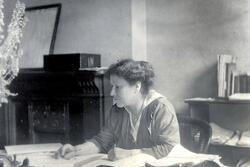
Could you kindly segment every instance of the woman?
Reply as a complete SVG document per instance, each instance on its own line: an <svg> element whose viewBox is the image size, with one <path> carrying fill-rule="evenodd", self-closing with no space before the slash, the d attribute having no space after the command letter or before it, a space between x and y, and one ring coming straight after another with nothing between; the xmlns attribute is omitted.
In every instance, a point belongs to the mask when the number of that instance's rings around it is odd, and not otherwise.
<svg viewBox="0 0 250 167"><path fill-rule="evenodd" d="M153 69L146 61L135 61L128 59L126 59L110 66L107 72L110 78L110 82L112 86L111 95L113 98L113 105L108 118L104 127L99 134L83 144L74 146L67 144L62 147L60 151L61 156L68 159L78 155L87 155L87 154L103 152L108 153L108 158L111 160L116 160L140 153L146 153L159 158L166 156L176 144L180 143L179 132L179 127L174 109L170 102L163 96L152 89L154 74Z"/></svg>

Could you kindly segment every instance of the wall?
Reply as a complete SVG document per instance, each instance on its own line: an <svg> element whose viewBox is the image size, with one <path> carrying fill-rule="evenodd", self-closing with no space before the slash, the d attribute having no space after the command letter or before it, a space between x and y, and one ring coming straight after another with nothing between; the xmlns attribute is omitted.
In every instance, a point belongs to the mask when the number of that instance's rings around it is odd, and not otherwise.
<svg viewBox="0 0 250 167"><path fill-rule="evenodd" d="M78 52L89 53L98 53L102 55L102 59L101 61L103 66L107 66L114 62L115 60L124 58L131 57L131 9L131 5L130 1L116 0L46 0L40 1L38 0L23 0L27 7L36 6L55 3L62 3L62 9L55 44L55 48L54 53L74 53ZM35 55L38 56L43 56L41 55Z"/></svg>
<svg viewBox="0 0 250 167"><path fill-rule="evenodd" d="M156 88L165 94L174 104L178 113L186 113L188 109L184 101L185 98L198 97L215 97L217 93L216 63L218 54L230 54L238 57L238 67L243 70L249 70L250 57L248 55L250 49L249 45L250 33L249 14L250 6L247 0L205 0L161 0L153 1L147 0L147 58L154 66L158 76L156 80Z"/></svg>
<svg viewBox="0 0 250 167"><path fill-rule="evenodd" d="M237 67L241 70L246 71L250 71L250 57L248 54L250 50L249 44L250 34L250 3L246 0L158 0L156 1L146 0L147 28L147 58L152 63L155 68L157 76L155 87L168 97L173 103L178 114L188 114L188 105L184 103L184 98L199 97L216 97L217 93L217 75L216 66L218 54L230 54L238 57ZM225 128L233 130L249 130L250 124L250 116L249 111L250 105L219 105L211 105L210 120ZM241 149L222 148L218 147L215 152L221 153L227 157L225 160L230 164L236 163L242 157L250 154Z"/></svg>

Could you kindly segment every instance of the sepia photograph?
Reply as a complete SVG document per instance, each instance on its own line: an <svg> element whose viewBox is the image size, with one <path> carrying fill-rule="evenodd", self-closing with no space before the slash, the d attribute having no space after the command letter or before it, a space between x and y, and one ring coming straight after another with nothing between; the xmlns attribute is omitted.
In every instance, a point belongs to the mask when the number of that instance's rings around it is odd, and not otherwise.
<svg viewBox="0 0 250 167"><path fill-rule="evenodd" d="M0 0L0 167L165 167L250 167L250 55L250 0L245 0Z"/></svg>

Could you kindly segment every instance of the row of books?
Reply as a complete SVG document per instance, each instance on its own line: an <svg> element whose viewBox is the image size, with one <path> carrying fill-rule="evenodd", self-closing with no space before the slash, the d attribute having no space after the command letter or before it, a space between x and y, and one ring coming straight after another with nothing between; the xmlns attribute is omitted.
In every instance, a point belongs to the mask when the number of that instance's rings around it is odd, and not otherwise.
<svg viewBox="0 0 250 167"><path fill-rule="evenodd" d="M248 72L243 72L238 70L236 64L236 62L237 58L233 56L229 55L219 55L218 58L217 74L218 80L218 97L222 97L223 98L228 97L234 94L243 93L250 93L250 73Z"/></svg>
<svg viewBox="0 0 250 167"><path fill-rule="evenodd" d="M233 91L232 94L239 93L250 93L250 73L241 73L237 71L234 71L232 74L232 80L233 78L232 83L233 84L232 87Z"/></svg>

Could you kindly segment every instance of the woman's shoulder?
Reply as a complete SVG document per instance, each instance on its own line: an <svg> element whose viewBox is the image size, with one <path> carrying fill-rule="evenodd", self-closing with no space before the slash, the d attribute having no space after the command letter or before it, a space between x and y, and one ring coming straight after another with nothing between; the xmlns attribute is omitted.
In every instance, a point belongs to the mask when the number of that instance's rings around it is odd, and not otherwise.
<svg viewBox="0 0 250 167"><path fill-rule="evenodd" d="M154 115L158 117L163 117L167 116L168 117L172 117L176 114L175 111L175 110L171 102L164 96L158 93L157 92L157 96L155 96L147 106L147 111L151 116L152 117Z"/></svg>
<svg viewBox="0 0 250 167"><path fill-rule="evenodd" d="M148 106L149 108L153 108L158 111L159 110L166 112L174 112L175 110L171 102L165 97L161 97L161 98L156 99L149 104Z"/></svg>
<svg viewBox="0 0 250 167"><path fill-rule="evenodd" d="M123 117L124 111L125 111L124 107L118 107L117 105L113 105L110 110L109 113L110 117L114 117L118 118L119 117Z"/></svg>
<svg viewBox="0 0 250 167"><path fill-rule="evenodd" d="M154 90L151 90L148 95L147 98L146 106L156 107L163 106L161 107L166 107L172 110L173 108L174 110L174 108L171 102L163 95L159 93Z"/></svg>
<svg viewBox="0 0 250 167"><path fill-rule="evenodd" d="M119 107L115 104L113 105L112 106L110 111L115 113L119 113L124 110L125 110L124 107Z"/></svg>
<svg viewBox="0 0 250 167"><path fill-rule="evenodd" d="M114 104L111 108L105 115L106 122L107 122L111 121L112 123L111 124L115 126L119 124L121 121L122 120L123 120L125 116L124 113L125 113L123 108L120 108L115 105Z"/></svg>

